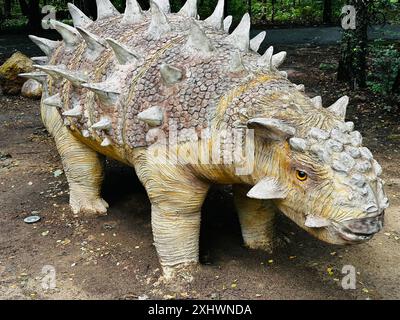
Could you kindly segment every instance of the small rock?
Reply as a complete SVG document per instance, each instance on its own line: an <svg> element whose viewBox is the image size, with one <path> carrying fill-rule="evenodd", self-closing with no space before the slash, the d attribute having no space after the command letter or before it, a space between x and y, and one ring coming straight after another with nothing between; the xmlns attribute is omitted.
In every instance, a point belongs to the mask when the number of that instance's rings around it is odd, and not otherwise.
<svg viewBox="0 0 400 320"><path fill-rule="evenodd" d="M37 81L33 79L28 79L22 86L21 91L21 95L28 98L35 99L40 99L42 95L42 85Z"/></svg>
<svg viewBox="0 0 400 320"><path fill-rule="evenodd" d="M117 223L115 222L107 222L103 224L103 229L107 230L111 230L116 228L115 227L117 226Z"/></svg>
<svg viewBox="0 0 400 320"><path fill-rule="evenodd" d="M3 94L16 95L20 93L22 85L28 80L17 75L21 73L31 72L33 69L32 64L32 60L20 52L15 52L4 64L0 66L0 86L2 90Z"/></svg>
<svg viewBox="0 0 400 320"><path fill-rule="evenodd" d="M212 293L211 295L211 299L216 300L218 300L220 298L218 293Z"/></svg>
<svg viewBox="0 0 400 320"><path fill-rule="evenodd" d="M59 169L55 170L53 173L54 177L58 177L63 174L63 170Z"/></svg>
<svg viewBox="0 0 400 320"><path fill-rule="evenodd" d="M41 217L37 215L31 215L33 216L29 216L24 219L24 222L28 224L32 224L37 222L41 220ZM34 212L33 210L32 214Z"/></svg>

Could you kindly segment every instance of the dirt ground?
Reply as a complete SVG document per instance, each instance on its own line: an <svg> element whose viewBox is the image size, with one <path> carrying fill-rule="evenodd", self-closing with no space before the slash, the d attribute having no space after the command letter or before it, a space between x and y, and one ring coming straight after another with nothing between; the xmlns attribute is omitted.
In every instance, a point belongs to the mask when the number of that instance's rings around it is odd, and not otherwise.
<svg viewBox="0 0 400 320"><path fill-rule="evenodd" d="M367 92L348 92L346 86L335 83L333 70L323 73L318 67L321 62L331 63L337 53L335 48L308 48L300 49L287 47L289 53L286 65L290 78L297 83L304 83L310 96L321 94L326 106L345 93L351 95L351 104L348 117L364 135L364 144L370 148L384 169L383 175L391 205L387 211L384 230L367 243L344 247L325 244L313 238L282 216L277 223L278 235L280 245L272 255L259 251L249 250L243 247L237 218L228 188L215 187L210 193L204 206L200 240L202 265L189 289L175 294L159 283L160 268L152 241L149 204L146 194L131 169L109 162L107 168L103 194L110 205L108 216L95 219L87 219L73 215L68 206L68 189L64 173L59 176L62 167L53 142L42 125L39 114L39 102L17 97L0 97L0 299L137 299L170 298L209 299L400 299L400 177L398 165L400 158L400 129L398 121L398 110L385 111L385 102ZM346 265L353 265L357 272L357 286L355 290L345 290L341 288L342 268ZM41 287L44 276L43 266L55 267L56 288L46 290ZM28 225L22 220L33 213L41 215L42 221Z"/></svg>

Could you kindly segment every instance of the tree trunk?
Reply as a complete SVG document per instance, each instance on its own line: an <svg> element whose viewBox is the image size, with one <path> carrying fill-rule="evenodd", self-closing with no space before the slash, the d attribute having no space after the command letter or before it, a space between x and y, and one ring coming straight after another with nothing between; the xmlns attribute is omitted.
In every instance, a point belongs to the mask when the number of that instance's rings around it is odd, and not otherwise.
<svg viewBox="0 0 400 320"><path fill-rule="evenodd" d="M92 0L83 0L83 4L84 10L81 11L84 11L89 16L96 20L97 16L97 11L96 2Z"/></svg>
<svg viewBox="0 0 400 320"><path fill-rule="evenodd" d="M39 4L39 0L29 0L28 4L25 0L19 0L20 7L23 14L24 15L28 18L28 22L27 27L30 31L37 32L41 30L41 18L42 20L41 13Z"/></svg>
<svg viewBox="0 0 400 320"><path fill-rule="evenodd" d="M397 75L392 88L392 92L395 93L400 93L400 67L397 72Z"/></svg>
<svg viewBox="0 0 400 320"><path fill-rule="evenodd" d="M4 16L5 18L9 18L11 15L11 0L5 0L4 5Z"/></svg>
<svg viewBox="0 0 400 320"><path fill-rule="evenodd" d="M250 16L252 16L252 2L251 0L247 0L247 4L248 10L247 10Z"/></svg>
<svg viewBox="0 0 400 320"><path fill-rule="evenodd" d="M323 3L323 23L327 24L331 24L332 22L332 0L324 0Z"/></svg>
<svg viewBox="0 0 400 320"><path fill-rule="evenodd" d="M271 18L271 22L273 23L275 18L275 8L276 0L271 0L272 8Z"/></svg>
<svg viewBox="0 0 400 320"><path fill-rule="evenodd" d="M365 1L351 0L350 4L356 8L356 29L352 30L352 29L345 30L343 33L341 45L341 55L339 63L337 79L340 81L345 81L349 83L353 89L366 86L366 78L367 74L366 69L367 65L368 43L368 37L367 33L369 16L368 18L368 8L369 2Z"/></svg>

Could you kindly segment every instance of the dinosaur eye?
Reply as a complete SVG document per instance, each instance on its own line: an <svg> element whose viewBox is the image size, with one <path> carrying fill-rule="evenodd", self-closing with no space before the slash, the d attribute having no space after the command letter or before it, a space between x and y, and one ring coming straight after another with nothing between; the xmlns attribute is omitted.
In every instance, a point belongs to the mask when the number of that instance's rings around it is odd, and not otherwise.
<svg viewBox="0 0 400 320"><path fill-rule="evenodd" d="M296 170L296 177L298 180L303 181L307 180L308 175L307 174L306 172L300 170Z"/></svg>

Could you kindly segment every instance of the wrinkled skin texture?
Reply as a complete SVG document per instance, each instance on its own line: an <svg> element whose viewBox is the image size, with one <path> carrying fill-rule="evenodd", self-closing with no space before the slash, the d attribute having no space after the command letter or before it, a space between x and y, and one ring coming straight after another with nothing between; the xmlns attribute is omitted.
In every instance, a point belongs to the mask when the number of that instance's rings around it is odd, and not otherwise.
<svg viewBox="0 0 400 320"><path fill-rule="evenodd" d="M380 170L366 151L360 154L360 142L350 123L344 123L343 111L348 103L342 103L326 109L305 95L301 88L289 82L283 73L277 70L271 59L242 47L241 60L234 57L238 50L235 43L226 40L228 34L198 22L208 38L184 15L168 14L168 20L172 27L155 30L150 20L157 10L144 14L140 23L126 24L121 16L115 13L84 26L95 36L116 39L126 47L137 51L137 56L126 62L103 43L91 48L77 35L72 49L66 38L54 47L47 63L51 68L63 66L61 71L42 68L49 76L45 81L41 108L43 121L56 142L70 187L70 205L75 213L105 215L108 205L100 196L103 171L101 154L133 166L151 201L154 242L167 280L178 277L190 282L192 269L198 262L198 256L201 207L211 184L232 184L245 244L250 248L273 251L273 218L280 211L317 238L332 243L346 244L367 240L382 227L383 209L388 206L379 178ZM225 154L215 155L213 146L219 140L226 146L244 148L254 144L254 152L245 152L239 162L221 161ZM169 140L169 147L177 148L177 162L170 158L159 161L165 150L165 141L174 135L171 123L177 128L179 140ZM233 130L251 134L246 142L221 138L223 130ZM49 98L58 98L58 107L49 106ZM150 109L150 121L140 113ZM322 130L316 139L310 132L316 129ZM250 171L238 173L238 168L250 167ZM367 201L372 206L367 213L365 206ZM206 129L210 139L202 135ZM203 41L199 47L194 47L198 41ZM162 75L162 69L171 72ZM199 149L202 162L197 158ZM75 76L65 75L66 70ZM192 135L182 138L183 133Z"/></svg>

